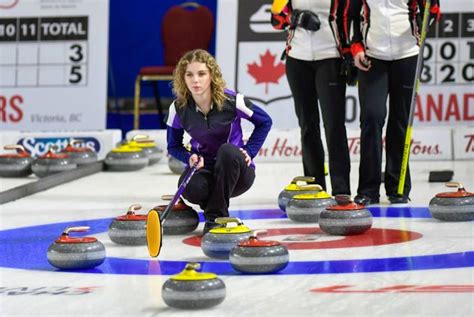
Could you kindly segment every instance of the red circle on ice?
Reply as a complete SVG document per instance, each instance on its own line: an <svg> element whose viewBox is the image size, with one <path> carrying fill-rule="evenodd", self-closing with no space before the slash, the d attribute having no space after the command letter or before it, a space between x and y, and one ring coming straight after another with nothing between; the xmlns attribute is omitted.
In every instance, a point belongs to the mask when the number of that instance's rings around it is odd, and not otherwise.
<svg viewBox="0 0 474 317"><path fill-rule="evenodd" d="M393 244L406 242L416 240L422 237L422 234L416 232L392 229L384 229L372 228L363 234L347 236L339 236L329 235L325 233L318 228L276 228L272 229L268 229L266 234L257 236L261 240L276 240L291 250L323 249L340 248L363 247ZM199 247L201 246L201 235L185 238L182 242L188 245Z"/></svg>

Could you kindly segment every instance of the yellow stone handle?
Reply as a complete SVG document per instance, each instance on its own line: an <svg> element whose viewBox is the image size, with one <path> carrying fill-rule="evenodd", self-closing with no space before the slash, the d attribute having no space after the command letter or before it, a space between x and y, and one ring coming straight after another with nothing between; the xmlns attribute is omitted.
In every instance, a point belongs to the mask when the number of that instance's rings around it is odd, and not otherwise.
<svg viewBox="0 0 474 317"><path fill-rule="evenodd" d="M241 225L243 224L241 220L239 218L227 217L218 217L220 218L216 218L215 221L216 223L221 224L236 223L237 225Z"/></svg>
<svg viewBox="0 0 474 317"><path fill-rule="evenodd" d="M292 183L295 184L298 182L313 183L315 182L315 177L309 176L298 176L294 178L293 177Z"/></svg>

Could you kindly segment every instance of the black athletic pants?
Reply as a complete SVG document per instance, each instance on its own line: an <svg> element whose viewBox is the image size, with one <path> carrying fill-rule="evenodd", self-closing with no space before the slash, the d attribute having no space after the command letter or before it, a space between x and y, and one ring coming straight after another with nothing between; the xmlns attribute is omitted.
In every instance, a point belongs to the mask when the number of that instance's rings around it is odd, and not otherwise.
<svg viewBox="0 0 474 317"><path fill-rule="evenodd" d="M303 167L305 176L312 176L316 178L316 182L326 189L326 183L324 173L324 165L325 157L320 128L320 116L318 106L318 101L321 108L329 157L329 169L333 195L342 194L350 194L350 160L345 123L345 98L346 84L340 73L341 59L337 58L318 61L305 61L287 57L286 66L286 74L294 100L296 114L301 132L302 156Z"/></svg>
<svg viewBox="0 0 474 317"><path fill-rule="evenodd" d="M204 214L206 221L213 221L219 217L228 217L229 199L240 195L247 191L253 184L255 177L255 172L252 167L247 166L243 155L237 147L231 144L226 143L221 146L217 153L215 164L211 166L206 165L206 167L200 169L193 175L184 192L183 197L193 204L197 204L204 210ZM179 179L179 185L181 183L188 170L186 170Z"/></svg>
<svg viewBox="0 0 474 317"><path fill-rule="evenodd" d="M358 193L374 198L378 198L380 194L383 141L382 131L387 113L387 99L389 95L388 118L385 141L386 164L385 169L385 189L388 196L397 194L405 140L416 68L417 56L391 61L385 61L371 58L371 69L366 72L360 70L358 74L359 84L359 95L361 111L360 117L361 137L361 153L360 160ZM404 195L408 196L411 189L411 185L409 169L408 168L404 188Z"/></svg>

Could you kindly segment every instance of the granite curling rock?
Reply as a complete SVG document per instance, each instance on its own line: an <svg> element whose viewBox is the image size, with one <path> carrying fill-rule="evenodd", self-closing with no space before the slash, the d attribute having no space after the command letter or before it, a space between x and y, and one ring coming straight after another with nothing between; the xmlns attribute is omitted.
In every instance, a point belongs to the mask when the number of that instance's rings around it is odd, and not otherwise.
<svg viewBox="0 0 474 317"><path fill-rule="evenodd" d="M108 234L111 241L117 244L134 246L139 245L147 245L146 232L146 227L147 215L138 215L134 213L142 208L140 204L135 204L130 206L126 214L121 216L116 217L110 224L108 230Z"/></svg>
<svg viewBox="0 0 474 317"><path fill-rule="evenodd" d="M182 309L200 309L209 308L217 305L224 301L226 294L226 288L224 282L213 273L195 272L200 269L200 264L196 263L188 263L182 272L171 277L162 285L162 299L170 307Z"/></svg>
<svg viewBox="0 0 474 317"><path fill-rule="evenodd" d="M75 169L77 166L71 159L67 154L53 152L58 148L54 146L49 149L47 153L42 156L35 159L32 165L32 170L35 175L39 177L45 177L50 175Z"/></svg>
<svg viewBox="0 0 474 317"><path fill-rule="evenodd" d="M170 156L168 160L168 166L172 173L180 175L186 170L187 166L185 163L171 156Z"/></svg>
<svg viewBox="0 0 474 317"><path fill-rule="evenodd" d="M310 183L314 183L316 178L312 177L299 176L294 178L293 178L292 182L283 189L280 193L278 197L278 203L279 207L282 211L286 211L287 204L292 197L299 194L316 194L319 190L320 186L315 184L307 184Z"/></svg>
<svg viewBox="0 0 474 317"><path fill-rule="evenodd" d="M147 155L149 159L149 161L148 165L153 165L159 162L163 156L163 150L159 149L154 141L151 139L146 135L135 135L130 142L130 146L135 146L141 148Z"/></svg>
<svg viewBox="0 0 474 317"><path fill-rule="evenodd" d="M23 146L19 145L8 145L3 147L6 150L15 150L17 153L8 153L0 155L0 177L25 177L29 176L32 172L32 168L31 168L34 158L27 152Z"/></svg>
<svg viewBox="0 0 474 317"><path fill-rule="evenodd" d="M457 192L445 192L437 194L436 196L432 198L429 204L429 210L433 218L440 220L453 222L458 221L470 221L474 220L474 193L467 192L462 184L457 182L450 182L445 185L451 187L458 188Z"/></svg>
<svg viewBox="0 0 474 317"><path fill-rule="evenodd" d="M189 206L180 198L168 214L165 221L164 220L162 226L163 230L163 234L168 235L175 235L186 234L194 231L198 227L199 223L199 216L197 212L193 208ZM156 210L160 215L165 211L167 205L160 205L153 208L152 210ZM163 195L162 198L164 200L172 200L173 196L169 195Z"/></svg>
<svg viewBox="0 0 474 317"><path fill-rule="evenodd" d="M277 241L263 240L258 240L256 235L266 233L266 231L257 231L245 241L242 241L232 248L229 259L232 266L235 270L246 273L272 273L277 272L283 269L288 265L289 259L289 253L286 247Z"/></svg>
<svg viewBox="0 0 474 317"><path fill-rule="evenodd" d="M228 259L232 248L242 241L246 241L252 234L250 229L242 223L241 219L228 217L223 217L215 219L215 223L221 224L221 227L217 227L212 229L202 237L201 243L201 247L205 255L212 258L223 259ZM230 223L236 224L233 226L229 226Z"/></svg>
<svg viewBox="0 0 474 317"><path fill-rule="evenodd" d="M355 235L364 233L372 227L372 214L362 205L351 202L350 196L342 195L335 196L337 204L328 207L320 213L319 222L319 226L322 231L331 235Z"/></svg>
<svg viewBox="0 0 474 317"><path fill-rule="evenodd" d="M292 220L297 222L312 223L318 223L320 213L325 210L329 206L334 205L336 202L328 193L323 190L321 186L317 185L319 191L315 193L307 194L299 194L292 197L289 201L286 207L287 217Z"/></svg>
<svg viewBox="0 0 474 317"><path fill-rule="evenodd" d="M104 262L106 254L104 245L94 237L70 237L68 233L75 232L86 232L91 228L87 227L71 227L66 229L58 239L56 239L54 243L49 246L47 253L48 262L53 266L60 269L88 269L96 267Z"/></svg>
<svg viewBox="0 0 474 317"><path fill-rule="evenodd" d="M136 171L144 168L148 165L149 161L148 155L140 148L132 146L128 143L124 143L113 149L107 154L104 162L107 167L107 170L114 171Z"/></svg>
<svg viewBox="0 0 474 317"><path fill-rule="evenodd" d="M93 150L85 146L81 146L85 143L83 141L76 139L71 139L69 143L66 148L61 151L66 154L70 157L72 162L79 166L89 164L98 161L98 157L97 153Z"/></svg>

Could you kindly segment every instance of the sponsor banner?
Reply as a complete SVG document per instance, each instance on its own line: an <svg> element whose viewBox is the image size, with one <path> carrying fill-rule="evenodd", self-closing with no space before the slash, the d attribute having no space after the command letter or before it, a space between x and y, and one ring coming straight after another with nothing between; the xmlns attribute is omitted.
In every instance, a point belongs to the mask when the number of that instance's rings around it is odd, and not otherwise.
<svg viewBox="0 0 474 317"><path fill-rule="evenodd" d="M97 152L99 161L100 160L104 159L108 152L110 152L122 139L121 130L116 130L94 131L58 132L24 132L8 131L0 133L0 144L1 145L0 153L6 153L2 146L13 144L18 144L24 146L25 148L32 156L37 157L44 155L52 146L58 146L58 151L62 151L72 139L77 139L83 141L83 143L75 146L82 146L87 147Z"/></svg>
<svg viewBox="0 0 474 317"><path fill-rule="evenodd" d="M453 160L452 139L452 129L425 128L414 130L412 140L410 156L410 160L417 161L444 160ZM294 129L272 129L268 135L266 140L254 162L301 162L302 152L299 127ZM166 130L134 130L127 133L127 139L131 139L135 134L147 135L157 143L157 146L166 151ZM353 129L348 129L348 145L351 157L351 161L360 161L360 131ZM249 138L251 129L244 129L244 138ZM327 156L327 151L325 138L323 136L323 142ZM185 138L185 144L190 138L186 133Z"/></svg>
<svg viewBox="0 0 474 317"><path fill-rule="evenodd" d="M442 129L426 128L424 129L415 129L413 133L410 156L410 160L416 161L441 160L450 160L453 158L452 147L452 138L450 129ZM255 160L257 162L266 161L268 162L301 161L301 154L300 129L285 130L273 129L269 134L263 146ZM358 130L349 129L347 132L348 138L348 145L351 158L351 161L360 161L360 134ZM323 142L327 157L327 151L325 138L323 136ZM246 137L250 134L246 132Z"/></svg>
<svg viewBox="0 0 474 317"><path fill-rule="evenodd" d="M466 159L474 160L474 127L465 127L463 128L458 128L454 129L453 133L454 155L455 160L462 160Z"/></svg>
<svg viewBox="0 0 474 317"><path fill-rule="evenodd" d="M290 129L298 127L292 96L285 74L285 61L279 59L285 46L286 32L274 30L270 23L270 14L271 0L218 0L218 7L216 55L229 88L240 92L261 106L272 116L275 128ZM474 14L470 0L458 0L443 4L443 14L440 23L430 29L424 53L424 60L421 78L421 85L414 112L415 125L422 127L440 125L467 125L474 126L474 94L472 87L474 80L474 33L472 25ZM346 96L346 122L349 128L358 128L360 112L357 88L348 86Z"/></svg>
<svg viewBox="0 0 474 317"><path fill-rule="evenodd" d="M56 0L52 1L36 0L1 0L0 5L0 130L31 131L69 131L100 130L105 129L106 121L108 28L109 0Z"/></svg>

